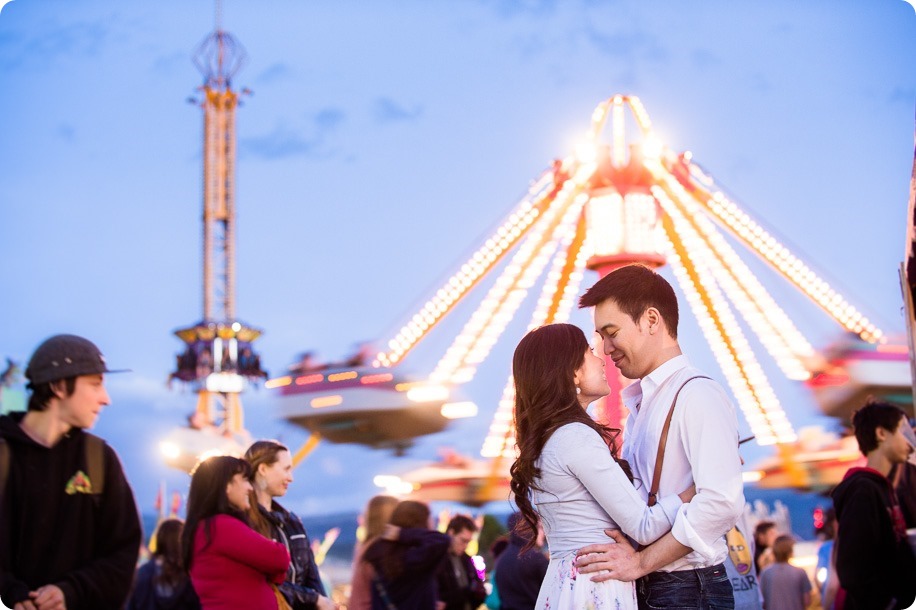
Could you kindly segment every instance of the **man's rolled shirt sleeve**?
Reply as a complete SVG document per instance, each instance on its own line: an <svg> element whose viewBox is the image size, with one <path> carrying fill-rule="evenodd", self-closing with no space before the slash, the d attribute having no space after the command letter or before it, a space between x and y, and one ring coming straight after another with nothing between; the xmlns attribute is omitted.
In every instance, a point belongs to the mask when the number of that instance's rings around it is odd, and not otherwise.
<svg viewBox="0 0 916 610"><path fill-rule="evenodd" d="M738 436L736 415L724 391L719 385L707 380L698 380L684 386L671 424L680 427L680 438L694 477L697 493L693 499L679 508L671 532L675 539L708 560L715 560L716 552L715 544L734 526L745 505L740 457L738 453Z"/></svg>

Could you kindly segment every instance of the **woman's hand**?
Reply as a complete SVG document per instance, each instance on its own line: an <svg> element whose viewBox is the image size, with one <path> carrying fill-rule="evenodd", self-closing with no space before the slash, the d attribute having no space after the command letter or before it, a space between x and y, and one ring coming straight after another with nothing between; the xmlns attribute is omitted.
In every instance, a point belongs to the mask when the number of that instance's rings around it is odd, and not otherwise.
<svg viewBox="0 0 916 610"><path fill-rule="evenodd" d="M335 602L328 598L323 596L319 596L316 605L317 610L337 610L338 606Z"/></svg>
<svg viewBox="0 0 916 610"><path fill-rule="evenodd" d="M394 541L398 540L400 529L400 527L390 524L386 524L383 531L381 535L381 539L390 541Z"/></svg>
<svg viewBox="0 0 916 610"><path fill-rule="evenodd" d="M692 498L696 495L696 488L695 484L679 494L678 494L682 502L686 503L690 502Z"/></svg>

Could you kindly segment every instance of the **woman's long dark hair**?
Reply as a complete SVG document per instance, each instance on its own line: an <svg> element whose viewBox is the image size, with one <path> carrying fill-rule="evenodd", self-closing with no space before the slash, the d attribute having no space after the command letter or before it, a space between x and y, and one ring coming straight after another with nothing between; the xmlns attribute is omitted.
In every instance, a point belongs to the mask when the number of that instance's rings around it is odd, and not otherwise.
<svg viewBox="0 0 916 610"><path fill-rule="evenodd" d="M195 534L201 523L205 528L206 541L204 548L209 545L211 536L211 518L219 514L230 515L248 524L246 515L230 504L226 492L227 486L236 474L241 474L250 480L251 476L251 468L245 460L230 456L214 456L200 462L192 473L187 505L187 518L182 537L182 552L185 568L190 571L192 565Z"/></svg>
<svg viewBox="0 0 916 610"><path fill-rule="evenodd" d="M259 466L263 464L270 466L279 460L278 454L284 451L289 452L288 448L276 440L258 440L251 445L246 452L244 458L250 464L252 473L251 478L255 488L257 488L257 475ZM256 489L253 489L250 495L250 505L248 516L251 527L267 538L273 538L272 526L260 509Z"/></svg>
<svg viewBox="0 0 916 610"><path fill-rule="evenodd" d="M159 562L160 569L154 580L155 586L163 586L169 589L176 589L189 578L182 562L182 554L181 539L184 523L180 519L174 518L164 519L157 527L155 535L156 549L152 556Z"/></svg>
<svg viewBox="0 0 916 610"><path fill-rule="evenodd" d="M374 566L388 583L394 580L404 572L403 558L407 550L406 546L398 541L376 539L367 549L364 555L364 559ZM402 528L416 528L429 529L430 508L425 503L409 500L405 500L398 503L391 515L389 523Z"/></svg>
<svg viewBox="0 0 916 610"><path fill-rule="evenodd" d="M515 387L515 435L520 455L510 467L511 481L510 486L523 519L519 521L519 529L537 532L538 516L529 495L532 490L541 490L535 481L542 474L535 464L550 436L561 426L576 422L584 424L597 432L608 446L612 456L616 456L616 439L620 431L595 422L582 407L577 398L574 378L576 370L582 366L589 344L583 332L574 325L557 323L540 327L528 333L519 343L513 355L513 376ZM617 461L632 481L629 465L622 460ZM531 536L524 550L533 547L535 537Z"/></svg>

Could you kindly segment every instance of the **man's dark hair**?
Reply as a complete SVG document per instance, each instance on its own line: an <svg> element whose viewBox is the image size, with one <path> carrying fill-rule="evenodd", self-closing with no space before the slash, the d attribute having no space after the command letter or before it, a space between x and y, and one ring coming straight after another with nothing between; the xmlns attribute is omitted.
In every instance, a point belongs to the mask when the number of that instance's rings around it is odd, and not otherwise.
<svg viewBox="0 0 916 610"><path fill-rule="evenodd" d="M76 376L72 376L64 379L50 382L41 383L33 387L29 399L27 407L27 411L44 411L51 399L57 397L51 385L64 381L65 396L70 396L75 392Z"/></svg>
<svg viewBox="0 0 916 610"><path fill-rule="evenodd" d="M447 531L456 533L466 530L473 532L477 532L478 528L475 522L468 516L459 514L453 517L449 522L447 527Z"/></svg>
<svg viewBox="0 0 916 610"><path fill-rule="evenodd" d="M611 300L636 323L649 307L655 307L660 313L665 322L669 335L676 340L679 317L677 297L671 285L659 274L643 265L628 265L611 272L597 282L583 294L579 301L579 308L593 307L607 300Z"/></svg>
<svg viewBox="0 0 916 610"><path fill-rule="evenodd" d="M890 433L894 433L905 418L905 413L899 408L889 403L870 398L863 407L854 412L852 419L856 439L861 452L866 456L879 447L876 433L877 428L882 428Z"/></svg>

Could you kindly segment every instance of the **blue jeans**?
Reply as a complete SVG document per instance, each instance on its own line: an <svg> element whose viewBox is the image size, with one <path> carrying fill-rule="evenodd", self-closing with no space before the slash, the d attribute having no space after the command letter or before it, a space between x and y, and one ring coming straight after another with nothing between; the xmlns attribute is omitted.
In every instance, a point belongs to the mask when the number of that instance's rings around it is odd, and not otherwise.
<svg viewBox="0 0 916 610"><path fill-rule="evenodd" d="M734 599L732 587L723 564L706 568L671 572L654 572L638 580L637 585L637 597L639 609L651 609L730 610L734 608Z"/></svg>

